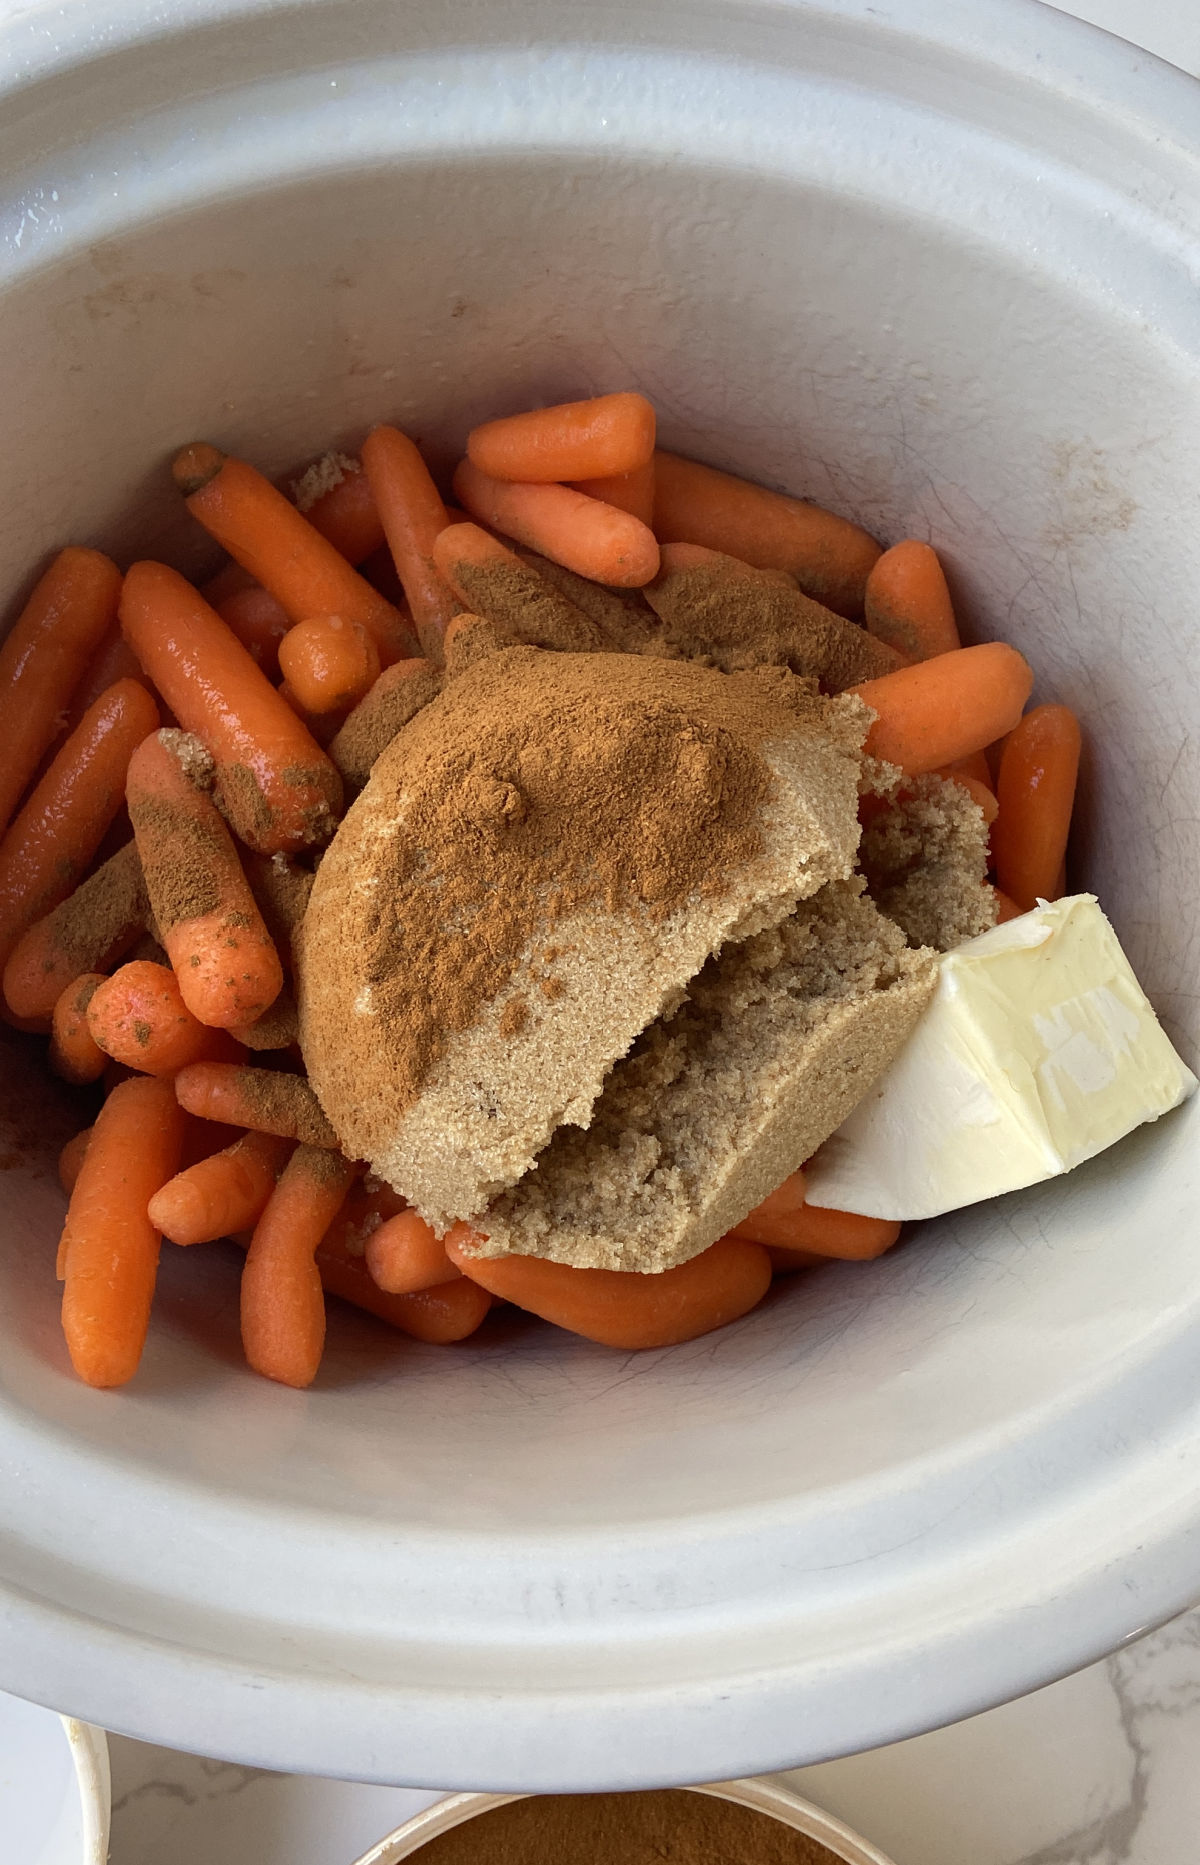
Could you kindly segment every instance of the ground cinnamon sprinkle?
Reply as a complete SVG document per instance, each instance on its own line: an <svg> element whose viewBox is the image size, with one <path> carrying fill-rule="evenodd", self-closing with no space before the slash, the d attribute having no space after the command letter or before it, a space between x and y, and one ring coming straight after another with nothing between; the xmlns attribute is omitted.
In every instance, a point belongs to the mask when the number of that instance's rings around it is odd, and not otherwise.
<svg viewBox="0 0 1200 1865"><path fill-rule="evenodd" d="M357 791L366 784L373 766L380 754L409 720L436 697L442 686L442 674L427 661L399 662L384 671L367 694L351 712L329 746L329 754L348 786Z"/></svg>
<svg viewBox="0 0 1200 1865"><path fill-rule="evenodd" d="M416 1855L423 1865L665 1865L840 1865L837 1853L763 1813L714 1796L677 1790L641 1793L535 1796L491 1810L428 1841Z"/></svg>
<svg viewBox="0 0 1200 1865"><path fill-rule="evenodd" d="M160 934L167 934L177 923L213 912L220 906L220 892L213 872L223 850L222 836L210 824L159 796L137 796L130 806L149 900ZM181 731L167 730L159 734L164 747L177 761L186 777L198 788L208 788L212 781L213 763L200 741Z"/></svg>
<svg viewBox="0 0 1200 1865"><path fill-rule="evenodd" d="M75 973L105 969L130 948L146 925L149 908L138 851L132 840L107 860L47 917L53 935L51 946Z"/></svg>
<svg viewBox="0 0 1200 1865"><path fill-rule="evenodd" d="M526 564L517 560L475 564L464 562L455 571L473 611L495 623L508 627L523 643L565 652L594 652L608 645L596 624L575 605Z"/></svg>
<svg viewBox="0 0 1200 1865"><path fill-rule="evenodd" d="M235 1086L240 1097L256 1118L256 1123L262 1131L296 1138L306 1145L321 1148L338 1149L338 1139L307 1081L299 1075L269 1069L246 1066L237 1070Z"/></svg>

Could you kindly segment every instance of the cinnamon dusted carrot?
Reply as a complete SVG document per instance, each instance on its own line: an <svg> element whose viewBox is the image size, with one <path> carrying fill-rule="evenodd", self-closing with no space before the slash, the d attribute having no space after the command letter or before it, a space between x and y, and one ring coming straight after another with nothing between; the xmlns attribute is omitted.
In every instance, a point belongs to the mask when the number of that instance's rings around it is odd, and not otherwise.
<svg viewBox="0 0 1200 1865"><path fill-rule="evenodd" d="M365 1255L367 1269L380 1288L394 1294L411 1294L455 1280L462 1274L461 1268L451 1262L441 1241L416 1211L406 1210L385 1221L367 1237Z"/></svg>
<svg viewBox="0 0 1200 1865"><path fill-rule="evenodd" d="M946 579L936 552L927 542L908 538L884 551L870 570L865 591L865 617L867 630L902 653L911 662L922 661L960 648L961 643Z"/></svg>
<svg viewBox="0 0 1200 1865"><path fill-rule="evenodd" d="M76 1183L93 1129L89 1126L83 1129L64 1144L58 1157L58 1175L61 1187L69 1199Z"/></svg>
<svg viewBox="0 0 1200 1865"><path fill-rule="evenodd" d="M283 984L283 967L245 876L233 839L203 783L208 771L207 755L197 741L180 732L166 730L147 737L130 759L126 795L149 900L159 934L174 969L184 1005L202 1024L225 1028L257 1019L272 1005Z"/></svg>
<svg viewBox="0 0 1200 1865"><path fill-rule="evenodd" d="M4 747L0 770L0 836L8 826L20 798L59 731L59 720L114 620L121 583L120 573L110 559L95 550L69 547L60 552L42 576L0 649L0 746Z"/></svg>
<svg viewBox="0 0 1200 1865"><path fill-rule="evenodd" d="M216 794L224 814L247 846L265 853L289 852L328 840L342 806L341 781L333 765L228 628L183 578L162 564L141 561L127 572L121 603L122 627L142 664L184 728L202 740L216 762Z"/></svg>
<svg viewBox="0 0 1200 1865"><path fill-rule="evenodd" d="M272 680L277 673L280 644L292 625L291 619L275 596L256 584L247 589L236 591L213 607L267 677Z"/></svg>
<svg viewBox="0 0 1200 1865"><path fill-rule="evenodd" d="M882 1254L896 1242L901 1231L898 1222L806 1204L788 1214L751 1214L730 1233L734 1237L817 1256L847 1260L870 1260Z"/></svg>
<svg viewBox="0 0 1200 1865"><path fill-rule="evenodd" d="M592 499L564 485L504 481L487 476L469 460L462 461L455 473L453 490L475 519L589 579L617 587L642 587L657 575L660 553L653 532L633 515Z"/></svg>
<svg viewBox="0 0 1200 1865"><path fill-rule="evenodd" d="M655 478L655 461L652 453L650 458L641 466L630 471L609 476L575 479L572 483L575 489L633 515L649 527L653 528Z"/></svg>
<svg viewBox="0 0 1200 1865"><path fill-rule="evenodd" d="M536 409L482 423L468 435L467 457L481 472L501 480L546 483L627 474L653 459L656 425L654 408L644 396L633 392L620 392Z"/></svg>
<svg viewBox="0 0 1200 1865"><path fill-rule="evenodd" d="M676 572L700 567L717 568L746 580L795 591L798 587L796 580L788 571L772 568L763 568L724 554L710 547L684 542L661 545L660 550L660 576L664 577Z"/></svg>
<svg viewBox="0 0 1200 1865"><path fill-rule="evenodd" d="M363 624L373 636L384 665L413 652L411 631L403 617L347 563L346 559L269 481L246 462L228 457L206 443L194 443L177 456L173 469L176 484L185 495L189 510L257 581L277 597L295 624L313 613L336 613Z"/></svg>
<svg viewBox="0 0 1200 1865"><path fill-rule="evenodd" d="M866 752L893 763L912 775L931 771L982 748L1016 725L1033 685L1032 669L1016 650L998 641L956 650L851 687L877 714L866 739Z"/></svg>
<svg viewBox="0 0 1200 1865"><path fill-rule="evenodd" d="M98 986L92 994L86 1010L88 1029L103 1054L128 1067L153 1075L170 1074L202 1058L228 1062L240 1052L225 1032L203 1025L191 1014L182 998L177 977L171 968L148 961L129 961Z"/></svg>
<svg viewBox="0 0 1200 1865"><path fill-rule="evenodd" d="M802 591L842 615L854 620L862 616L868 575L882 548L862 528L815 505L774 492L708 466L659 450L655 456L655 531L660 543L689 542L706 545L758 567L782 569L792 573Z"/></svg>
<svg viewBox="0 0 1200 1865"><path fill-rule="evenodd" d="M307 1081L300 1076L262 1068L211 1062L201 1062L181 1068L176 1078L176 1092L182 1106L197 1116L336 1150L340 1142Z"/></svg>
<svg viewBox="0 0 1200 1865"><path fill-rule="evenodd" d="M435 559L440 571L473 614L507 630L515 640L564 652L593 652L605 646L605 628L543 573L563 570L542 556L530 564L474 522L451 525L435 541ZM616 605L624 618L621 602L610 590L597 593ZM566 571L574 584L583 580Z"/></svg>
<svg viewBox="0 0 1200 1865"><path fill-rule="evenodd" d="M129 680L118 682L96 701L64 744L0 843L0 961L6 963L22 934L66 898L86 870L109 825L122 806L126 770L135 745L159 724L157 708L143 686Z"/></svg>
<svg viewBox="0 0 1200 1865"><path fill-rule="evenodd" d="M123 1385L136 1371L146 1336L158 1264L160 1239L147 1214L148 1202L176 1171L183 1141L184 1117L168 1081L141 1076L117 1085L98 1115L71 1197L62 1239L64 1289L62 1311L64 1333L75 1370L86 1383L101 1388Z"/></svg>
<svg viewBox="0 0 1200 1865"><path fill-rule="evenodd" d="M356 1168L338 1153L301 1144L291 1156L258 1219L248 1251L241 1282L241 1330L247 1362L255 1371L299 1390L311 1384L319 1368L325 1333L324 1291L315 1257L322 1238L333 1222L354 1181Z"/></svg>
<svg viewBox="0 0 1200 1865"><path fill-rule="evenodd" d="M353 565L361 565L385 544L385 533L373 489L360 461L340 453L323 455L292 486L294 502L307 521Z"/></svg>
<svg viewBox="0 0 1200 1865"><path fill-rule="evenodd" d="M450 522L443 502L414 441L394 427L382 425L374 429L363 445L363 464L383 524L392 558L415 622L423 654L440 662L442 638L459 605L438 571L434 559L434 541Z"/></svg>
<svg viewBox="0 0 1200 1865"><path fill-rule="evenodd" d="M747 1313L762 1299L771 1281L771 1263L760 1245L733 1237L722 1238L693 1259L657 1275L578 1267L518 1254L486 1259L469 1253L478 1233L460 1223L447 1234L445 1248L450 1261L489 1292L587 1339L628 1350L674 1345L723 1326Z"/></svg>
<svg viewBox="0 0 1200 1865"><path fill-rule="evenodd" d="M87 1023L87 1010L96 991L106 980L103 972L84 973L69 985L60 996L53 1009L49 1060L51 1068L63 1079L74 1084L84 1084L97 1080L103 1073L109 1058L95 1042Z"/></svg>
<svg viewBox="0 0 1200 1865"><path fill-rule="evenodd" d="M380 658L371 635L359 622L347 621L339 615L311 617L295 625L279 645L279 667L289 687L306 713L325 714L354 707L380 675Z"/></svg>
<svg viewBox="0 0 1200 1865"><path fill-rule="evenodd" d="M62 992L84 972L105 972L136 945L147 924L149 908L136 844L131 840L86 878L59 906L28 929L17 943L4 971L4 996L16 1016L33 1019L49 1016Z"/></svg>
<svg viewBox="0 0 1200 1865"><path fill-rule="evenodd" d="M299 1041L298 1010L296 1001L289 991L283 990L265 1013L250 1023L230 1026L230 1034L246 1048L258 1051L285 1050Z"/></svg>
<svg viewBox="0 0 1200 1865"><path fill-rule="evenodd" d="M150 1201L149 1216L156 1227L175 1244L189 1246L253 1227L260 1217L294 1144L277 1136L247 1131L227 1147L208 1155L170 1179Z"/></svg>
<svg viewBox="0 0 1200 1865"><path fill-rule="evenodd" d="M329 754L349 788L355 792L365 786L376 759L408 721L437 696L443 679L432 663L422 658L397 662L383 671L368 693L351 712L329 745Z"/></svg>
<svg viewBox="0 0 1200 1865"><path fill-rule="evenodd" d="M1023 910L1033 909L1038 898L1058 899L1066 878L1060 880L1069 832L1081 750L1079 721L1069 707L1043 704L1025 715L1009 736L1002 755L997 783L999 812L991 835L997 885Z"/></svg>

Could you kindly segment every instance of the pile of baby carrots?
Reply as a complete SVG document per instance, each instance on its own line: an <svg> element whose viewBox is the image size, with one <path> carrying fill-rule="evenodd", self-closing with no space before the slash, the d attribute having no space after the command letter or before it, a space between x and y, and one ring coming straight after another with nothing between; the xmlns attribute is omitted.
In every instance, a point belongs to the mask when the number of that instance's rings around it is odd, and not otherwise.
<svg viewBox="0 0 1200 1865"><path fill-rule="evenodd" d="M1064 706L1026 708L1033 677L1023 657L1002 643L962 647L941 563L928 543L908 539L886 550L846 519L656 448L654 409L640 394L618 393L498 419L473 430L447 507L414 442L392 426L376 427L356 460L327 455L287 493L247 463L200 442L178 454L173 475L190 511L230 558L200 589L164 563L141 561L123 573L100 551L68 546L45 570L0 651L0 945L5 1015L19 1029L48 1035L51 1068L103 1095L94 1122L64 1147L59 1170L70 1200L58 1254L66 1342L76 1372L94 1387L119 1386L135 1373L146 1337L162 1237L181 1247L225 1237L245 1246L240 1318L248 1363L271 1379L304 1388L319 1370L330 1291L424 1342L468 1337L500 1299L593 1340L626 1349L668 1345L723 1325L756 1305L776 1271L878 1255L896 1241L898 1225L807 1205L800 1172L702 1256L657 1276L575 1268L527 1257L476 1259L464 1224L441 1241L404 1201L345 1157L304 1076L288 974L306 880L343 811L343 781L327 747L357 706L443 662L447 632L461 625L472 565L515 560L504 538L609 587L640 589L670 567L711 557L778 574L897 650L896 670L855 688L876 712L867 748L913 775L936 770L964 784L988 818L1002 918L1059 894L1080 747L1078 725Z"/></svg>

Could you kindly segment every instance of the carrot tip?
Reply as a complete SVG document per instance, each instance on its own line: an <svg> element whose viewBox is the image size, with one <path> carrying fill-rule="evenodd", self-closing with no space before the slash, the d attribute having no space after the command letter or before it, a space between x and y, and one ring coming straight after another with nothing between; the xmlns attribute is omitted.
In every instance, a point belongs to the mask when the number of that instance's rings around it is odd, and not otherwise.
<svg viewBox="0 0 1200 1865"><path fill-rule="evenodd" d="M181 450L172 463L172 476L177 487L184 496L189 496L200 490L212 480L222 468L226 456L208 442L194 442Z"/></svg>

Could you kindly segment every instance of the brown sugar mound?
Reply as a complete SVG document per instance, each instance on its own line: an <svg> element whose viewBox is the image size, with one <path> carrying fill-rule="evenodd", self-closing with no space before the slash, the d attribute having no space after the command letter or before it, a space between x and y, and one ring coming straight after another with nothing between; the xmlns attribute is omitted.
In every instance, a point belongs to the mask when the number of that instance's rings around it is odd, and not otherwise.
<svg viewBox="0 0 1200 1865"><path fill-rule="evenodd" d="M997 923L996 891L987 883L988 831L982 810L963 786L934 774L901 780L899 771L882 779L882 795L864 827L858 860L871 895L882 912L905 932L910 944L947 951Z"/></svg>
<svg viewBox="0 0 1200 1865"><path fill-rule="evenodd" d="M487 1238L481 1255L527 1254L580 1266L654 1273L690 1259L743 1219L837 1128L900 1049L932 994L937 977L933 952L907 952L901 931L875 909L857 879L829 884L776 927L725 949L702 969L678 1010L649 1027L609 1075L588 1127L561 1126L530 1172L478 1221Z"/></svg>
<svg viewBox="0 0 1200 1865"><path fill-rule="evenodd" d="M775 923L828 880L850 874L857 842L858 757L869 714L857 700L823 701L782 669L727 676L695 666L623 656L555 654L521 646L492 655L451 683L386 749L319 866L299 943L299 1029L311 1081L348 1154L366 1160L441 1230L519 1179L562 1121L585 1122L608 1069L723 943Z"/></svg>

